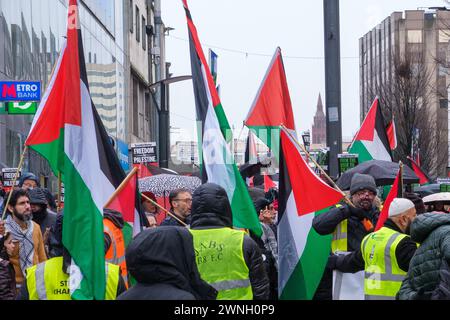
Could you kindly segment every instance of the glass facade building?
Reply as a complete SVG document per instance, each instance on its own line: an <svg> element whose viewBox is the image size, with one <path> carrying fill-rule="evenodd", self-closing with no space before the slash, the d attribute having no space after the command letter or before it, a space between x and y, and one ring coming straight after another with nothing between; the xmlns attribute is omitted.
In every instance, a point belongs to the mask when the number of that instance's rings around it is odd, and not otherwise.
<svg viewBox="0 0 450 320"><path fill-rule="evenodd" d="M127 142L127 117L126 102L128 95L126 45L123 38L129 30L124 25L123 0L81 0L79 6L86 67L93 101L110 136ZM0 80L23 80L42 81L42 91L46 88L66 34L67 8L68 0L0 0ZM0 114L0 167L14 167L18 165L21 152L32 121L32 116L17 116ZM31 171L45 179L51 174L45 160L30 152L25 162L24 171Z"/></svg>

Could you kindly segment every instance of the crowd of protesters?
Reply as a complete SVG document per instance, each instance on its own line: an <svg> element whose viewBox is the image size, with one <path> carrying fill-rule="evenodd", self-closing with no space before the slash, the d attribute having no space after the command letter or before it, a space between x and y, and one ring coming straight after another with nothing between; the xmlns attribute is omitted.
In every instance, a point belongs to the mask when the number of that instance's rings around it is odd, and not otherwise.
<svg viewBox="0 0 450 320"><path fill-rule="evenodd" d="M161 219L163 211L158 208L156 196L150 192L143 192L142 206L150 227L133 237L126 227L121 212L104 209L105 264L108 270L105 299L118 300L157 299L200 300L218 299L278 300L278 255L277 230L278 190L273 188L266 192L259 187L248 187L262 230L262 235L256 235L252 231L233 228L231 208L227 194L223 188L215 184L205 183L192 194L188 189L173 190L169 196L170 214ZM365 299L450 299L450 218L444 205L426 208L421 198L416 193L405 193L403 198L395 198L390 205L387 219L382 228L375 230L382 203L377 196L377 187L373 178L368 175L356 174L351 181L350 194L351 204L341 203L314 218L313 227L319 235L333 235L328 262L314 299L319 300L330 300L337 297L333 274L337 271L348 274L364 273L363 286ZM62 242L63 212L59 212L52 194L41 187L35 175L26 173L19 181L19 187L14 189L7 205L8 194L2 191L2 207L6 209L6 216L0 223L0 300L22 299L26 300L71 299L67 283L71 258Z"/></svg>

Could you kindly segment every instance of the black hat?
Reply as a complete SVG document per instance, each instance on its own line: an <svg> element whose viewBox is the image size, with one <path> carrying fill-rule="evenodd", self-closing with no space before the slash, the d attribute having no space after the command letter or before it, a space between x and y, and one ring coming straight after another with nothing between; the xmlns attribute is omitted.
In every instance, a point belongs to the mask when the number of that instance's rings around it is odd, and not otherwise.
<svg viewBox="0 0 450 320"><path fill-rule="evenodd" d="M47 200L44 191L40 188L33 188L35 189L28 190L28 192L30 200L30 204L36 204L47 205Z"/></svg>
<svg viewBox="0 0 450 320"><path fill-rule="evenodd" d="M261 197L262 198L258 198L254 203L255 208L258 215L259 216L261 210L262 210L266 207L270 205L273 201L269 201L268 199Z"/></svg>
<svg viewBox="0 0 450 320"><path fill-rule="evenodd" d="M350 193L352 195L358 191L366 189L371 191L375 193L376 195L377 191L376 184L374 179L371 175L355 173L351 180Z"/></svg>

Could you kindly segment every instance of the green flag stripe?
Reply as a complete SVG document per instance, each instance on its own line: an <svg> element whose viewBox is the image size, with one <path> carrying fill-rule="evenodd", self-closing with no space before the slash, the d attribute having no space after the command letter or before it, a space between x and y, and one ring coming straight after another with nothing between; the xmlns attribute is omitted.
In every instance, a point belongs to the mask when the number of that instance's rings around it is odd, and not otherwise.
<svg viewBox="0 0 450 320"><path fill-rule="evenodd" d="M312 228L311 228L307 238L307 243L300 259L284 288L283 292L281 294L280 299L285 300L311 300L313 297L323 275L330 251L331 245L332 235L321 236ZM329 210L329 207L314 214L317 215Z"/></svg>

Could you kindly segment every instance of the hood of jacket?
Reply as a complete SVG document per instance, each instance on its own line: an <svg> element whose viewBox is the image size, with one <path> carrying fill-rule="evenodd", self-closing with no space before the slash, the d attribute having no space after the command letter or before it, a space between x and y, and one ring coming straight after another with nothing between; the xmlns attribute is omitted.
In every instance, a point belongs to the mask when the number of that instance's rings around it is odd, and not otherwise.
<svg viewBox="0 0 450 320"><path fill-rule="evenodd" d="M106 219L110 220L117 228L122 229L124 225L124 220L122 215L120 212L110 209L104 209L103 214L104 212L103 218Z"/></svg>
<svg viewBox="0 0 450 320"><path fill-rule="evenodd" d="M211 183L206 183L197 188L193 195L193 199L191 211L191 228L204 227L232 227L232 213L227 194L225 190L219 185Z"/></svg>
<svg viewBox="0 0 450 320"><path fill-rule="evenodd" d="M450 224L450 214L431 212L425 213L418 216L414 219L411 225L411 240L421 243L426 239L431 232L440 226Z"/></svg>
<svg viewBox="0 0 450 320"><path fill-rule="evenodd" d="M137 235L131 242L126 250L126 258L127 268L129 272L139 283L150 284L162 283L171 285L191 293L198 299L208 299L212 296L216 297L217 293L212 287L202 280L198 271L196 263L192 236L186 228L170 226L162 226L160 227L147 229Z"/></svg>

